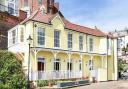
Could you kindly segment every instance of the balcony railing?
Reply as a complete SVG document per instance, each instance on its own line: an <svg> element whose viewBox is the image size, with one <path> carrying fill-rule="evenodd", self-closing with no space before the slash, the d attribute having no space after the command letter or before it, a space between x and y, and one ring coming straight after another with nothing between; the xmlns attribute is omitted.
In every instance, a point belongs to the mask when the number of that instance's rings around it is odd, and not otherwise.
<svg viewBox="0 0 128 89"><path fill-rule="evenodd" d="M3 12L7 12L11 15L15 15L15 17L18 13L18 11L10 7L8 7L4 5L0 4L0 11Z"/></svg>
<svg viewBox="0 0 128 89"><path fill-rule="evenodd" d="M31 80L51 80L64 79L77 78L82 78L82 72L80 71L39 71L37 72L32 72L30 76L29 76Z"/></svg>

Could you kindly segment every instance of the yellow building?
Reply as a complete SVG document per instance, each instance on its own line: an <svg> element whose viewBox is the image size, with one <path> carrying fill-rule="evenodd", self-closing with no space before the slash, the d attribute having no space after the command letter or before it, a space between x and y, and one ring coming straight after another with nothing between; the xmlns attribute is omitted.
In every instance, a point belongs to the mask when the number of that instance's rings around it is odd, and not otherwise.
<svg viewBox="0 0 128 89"><path fill-rule="evenodd" d="M17 54L22 60L23 64L23 68L26 72L27 74L28 68L29 50L29 46L27 42L27 38L30 36L33 38L30 49L30 76L29 76L31 80L39 80L60 79L78 78L87 77L95 77L97 81L117 80L117 54L116 39L113 39L109 36L108 36L97 28L94 29L74 24L65 19L65 18L60 11L55 11L54 9L46 10L44 9L46 8L39 8L41 9L35 11L31 16L26 19L21 23L8 31L8 50L13 52Z"/></svg>

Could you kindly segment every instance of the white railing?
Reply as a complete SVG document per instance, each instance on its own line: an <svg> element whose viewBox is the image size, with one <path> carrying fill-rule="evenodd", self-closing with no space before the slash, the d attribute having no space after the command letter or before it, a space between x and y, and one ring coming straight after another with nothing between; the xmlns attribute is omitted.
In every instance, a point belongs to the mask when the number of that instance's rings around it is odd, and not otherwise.
<svg viewBox="0 0 128 89"><path fill-rule="evenodd" d="M37 72L31 72L30 80L49 80L62 79L76 78L82 78L82 72L80 71L39 71Z"/></svg>

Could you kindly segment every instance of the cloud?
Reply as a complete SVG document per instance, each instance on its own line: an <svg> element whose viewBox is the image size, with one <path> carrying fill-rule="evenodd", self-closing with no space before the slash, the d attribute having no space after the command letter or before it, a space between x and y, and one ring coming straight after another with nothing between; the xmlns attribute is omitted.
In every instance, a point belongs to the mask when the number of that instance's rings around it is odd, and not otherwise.
<svg viewBox="0 0 128 89"><path fill-rule="evenodd" d="M80 0L73 0L65 1L61 0L63 1L63 8L61 5L62 11L63 13L66 18L75 23L91 27L97 26L98 27L104 31L109 31L117 29L117 30L121 30L127 26L128 26L128 0L84 0L86 1ZM71 7L70 5L71 3Z"/></svg>

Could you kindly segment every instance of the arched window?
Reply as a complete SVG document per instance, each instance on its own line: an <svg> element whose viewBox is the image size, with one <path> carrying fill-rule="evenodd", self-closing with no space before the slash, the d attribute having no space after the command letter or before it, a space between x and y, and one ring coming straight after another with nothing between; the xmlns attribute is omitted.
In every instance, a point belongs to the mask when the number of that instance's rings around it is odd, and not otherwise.
<svg viewBox="0 0 128 89"><path fill-rule="evenodd" d="M45 45L45 33L44 29L39 27L38 30L37 35L38 33L38 45L43 46Z"/></svg>

